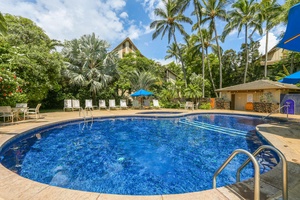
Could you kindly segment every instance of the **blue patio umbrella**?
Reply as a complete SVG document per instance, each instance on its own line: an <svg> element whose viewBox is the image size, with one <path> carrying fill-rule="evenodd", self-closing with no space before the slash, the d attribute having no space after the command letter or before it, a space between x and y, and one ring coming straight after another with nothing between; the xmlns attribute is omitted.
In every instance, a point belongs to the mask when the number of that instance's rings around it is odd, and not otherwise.
<svg viewBox="0 0 300 200"><path fill-rule="evenodd" d="M300 52L300 21L299 23L300 16L300 3L297 4L290 8L288 16L288 22L285 34L284 35L283 39L279 42L278 47L293 51Z"/></svg>
<svg viewBox="0 0 300 200"><path fill-rule="evenodd" d="M153 93L146 90L141 89L141 90L136 91L135 93L131 94L131 96L136 97L145 96L149 96L153 95Z"/></svg>
<svg viewBox="0 0 300 200"><path fill-rule="evenodd" d="M279 80L278 82L291 84L295 84L300 83L300 71L297 72L292 74L283 78L284 79Z"/></svg>

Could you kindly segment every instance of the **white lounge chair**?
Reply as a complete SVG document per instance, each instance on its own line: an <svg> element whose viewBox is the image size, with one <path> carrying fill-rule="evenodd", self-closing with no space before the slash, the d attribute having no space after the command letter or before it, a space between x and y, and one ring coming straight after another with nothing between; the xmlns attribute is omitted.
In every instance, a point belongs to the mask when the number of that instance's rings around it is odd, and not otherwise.
<svg viewBox="0 0 300 200"><path fill-rule="evenodd" d="M143 108L146 109L150 109L150 100L149 99L145 99L143 103Z"/></svg>
<svg viewBox="0 0 300 200"><path fill-rule="evenodd" d="M82 109L80 105L80 101L76 99L72 99L72 110L77 110L81 111Z"/></svg>
<svg viewBox="0 0 300 200"><path fill-rule="evenodd" d="M194 103L189 101L187 101L185 107L185 109L188 109L191 108L189 109L194 110Z"/></svg>
<svg viewBox="0 0 300 200"><path fill-rule="evenodd" d="M135 99L136 100L133 100L132 104L132 108L136 109L140 109L141 107L141 105L139 101Z"/></svg>
<svg viewBox="0 0 300 200"><path fill-rule="evenodd" d="M109 102L109 110L112 109L116 109L117 107L115 103L115 99L110 99Z"/></svg>
<svg viewBox="0 0 300 200"><path fill-rule="evenodd" d="M105 100L99 100L99 110L102 108L106 109L107 108Z"/></svg>
<svg viewBox="0 0 300 200"><path fill-rule="evenodd" d="M125 99L121 99L120 102L120 108L123 109L127 109L128 107Z"/></svg>
<svg viewBox="0 0 300 200"><path fill-rule="evenodd" d="M89 110L89 111L93 110L93 106L92 101L91 99L86 99L85 102L85 110Z"/></svg>
<svg viewBox="0 0 300 200"><path fill-rule="evenodd" d="M160 108L159 101L157 99L153 99L153 107L156 108Z"/></svg>
<svg viewBox="0 0 300 200"><path fill-rule="evenodd" d="M64 106L63 110L66 111L66 109L70 109L73 110L72 104L72 100L70 99L65 99L64 102Z"/></svg>
<svg viewBox="0 0 300 200"><path fill-rule="evenodd" d="M7 118L12 120L13 123L14 117L15 117L19 114L18 113L13 111L11 107L12 106L0 106L0 118L1 116L4 120L5 123L6 119Z"/></svg>
<svg viewBox="0 0 300 200"><path fill-rule="evenodd" d="M27 112L28 117L30 115L35 115L36 120L37 119L40 118L40 114L39 110L41 106L40 102L36 107L37 108L29 108Z"/></svg>
<svg viewBox="0 0 300 200"><path fill-rule="evenodd" d="M16 103L16 109L18 110L18 114L23 113L23 117L25 121L28 109L27 103Z"/></svg>

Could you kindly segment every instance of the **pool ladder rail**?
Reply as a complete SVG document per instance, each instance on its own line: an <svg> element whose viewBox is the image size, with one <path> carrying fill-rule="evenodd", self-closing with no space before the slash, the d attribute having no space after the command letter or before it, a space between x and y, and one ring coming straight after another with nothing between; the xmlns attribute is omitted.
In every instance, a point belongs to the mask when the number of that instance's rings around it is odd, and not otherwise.
<svg viewBox="0 0 300 200"><path fill-rule="evenodd" d="M259 165L255 157L256 156L262 151L266 149L269 149L275 152L280 158L283 166L282 169L282 199L284 200L288 200L288 189L287 191L288 186L287 165L286 159L284 155L277 149L272 146L268 145L262 145L252 154L249 152L245 150L241 149L236 149L227 159L215 173L213 177L213 188L216 189L216 178L219 174L229 163L237 154L242 153L247 155L248 159L238 168L236 176L236 181L240 183L240 174L242 169L251 161L252 161L254 168L254 200L260 200L260 170Z"/></svg>
<svg viewBox="0 0 300 200"><path fill-rule="evenodd" d="M277 111L279 111L283 108L286 107L288 109L289 108L289 104L286 104L274 110L269 113L267 114L269 115L264 116L262 119L264 120L269 117L269 116ZM286 118L288 122L288 110L286 114L287 114Z"/></svg>
<svg viewBox="0 0 300 200"><path fill-rule="evenodd" d="M81 108L79 110L79 115L81 118L81 113L83 113L84 122L92 121L92 123L94 118L93 115L93 111L92 113L93 109L89 108L84 110L85 109ZM88 117L89 115L91 120L88 120L87 116ZM90 116L89 114L90 112Z"/></svg>

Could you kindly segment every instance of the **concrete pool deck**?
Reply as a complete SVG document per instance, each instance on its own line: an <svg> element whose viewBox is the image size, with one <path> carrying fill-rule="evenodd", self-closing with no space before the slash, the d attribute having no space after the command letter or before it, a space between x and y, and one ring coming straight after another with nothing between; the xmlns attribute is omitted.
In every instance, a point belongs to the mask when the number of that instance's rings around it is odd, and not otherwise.
<svg viewBox="0 0 300 200"><path fill-rule="evenodd" d="M170 195L138 196L114 195L80 191L67 189L51 186L26 179L20 176L0 165L0 199L10 200L54 199L71 200L75 199L98 200L187 200L208 200L223 200L246 199L253 199L253 179L227 186L209 190L184 194ZM267 140L284 154L288 162L288 167L289 199L294 200L300 199L300 115L289 115L289 121L284 123L276 123L260 125L256 128ZM80 118L77 111L72 112L64 112L42 113L42 118L37 120L32 119L20 121L13 124L5 123L0 123L0 146L4 144L9 139L25 131L36 127L67 120ZM281 163L272 170L262 175L261 176L260 187L261 191L260 195L262 199L272 199L277 200L281 199L282 189ZM267 116L267 113L258 113L237 111L225 110L200 110L190 111L174 109L162 109L158 110L147 110L150 111L174 111L176 112L181 111L185 113L224 113ZM140 110L132 110L123 110L101 111L97 110L93 111L93 117L106 116L113 116L132 115L142 111ZM286 118L286 115L280 114L272 114L272 117ZM201 179L198 183L201 184Z"/></svg>

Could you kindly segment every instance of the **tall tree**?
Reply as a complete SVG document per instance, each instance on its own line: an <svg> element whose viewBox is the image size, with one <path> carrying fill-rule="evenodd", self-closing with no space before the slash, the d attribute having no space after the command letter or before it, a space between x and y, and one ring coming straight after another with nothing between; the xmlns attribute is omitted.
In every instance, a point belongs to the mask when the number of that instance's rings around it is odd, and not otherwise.
<svg viewBox="0 0 300 200"><path fill-rule="evenodd" d="M279 15L281 11L281 7L277 2L277 0L262 0L259 7L259 17L263 23L264 21L265 23L266 42L265 45L265 55L264 72L264 76L266 79L267 75L267 62L268 56L267 58L268 50L268 40L269 32L275 25L274 21L272 21L272 19Z"/></svg>
<svg viewBox="0 0 300 200"><path fill-rule="evenodd" d="M6 35L7 33L7 24L4 17L0 11L0 34L2 35Z"/></svg>
<svg viewBox="0 0 300 200"><path fill-rule="evenodd" d="M217 46L212 43L213 37L212 39L213 35L212 32L206 29L201 29L202 35L203 44L201 44L201 40L199 36L199 34L195 35L192 36L192 39L200 41L198 42L200 43L196 43L194 47L194 48L197 52L197 49L202 48L203 45L204 47L204 53L205 59L209 72L210 78L213 88L213 89L216 96L217 98L218 96L217 92L215 92L216 89L214 81L210 64L210 59L207 57L209 56L208 51L210 48L213 52L217 53L218 50Z"/></svg>
<svg viewBox="0 0 300 200"><path fill-rule="evenodd" d="M220 48L216 24L216 19L222 20L225 21L226 19L226 9L225 11L226 1L224 0L202 0L202 1L204 5L202 10L204 17L203 22L210 22L209 25L210 29L213 30L215 35L217 47L218 49L219 66L220 74L220 88L222 88L222 63L221 48Z"/></svg>
<svg viewBox="0 0 300 200"><path fill-rule="evenodd" d="M155 31L152 36L153 39L157 38L161 33L161 35L162 39L167 32L168 36L168 42L169 44L172 38L177 47L184 77L185 84L187 87L186 71L185 64L182 57L181 49L179 48L175 32L177 29L182 35L187 36L187 34L184 29L183 25L180 23L187 23L192 24L192 20L184 15L183 16L182 9L181 3L179 6L180 1L174 0L162 0L163 4L164 4L164 8L155 8L154 12L156 16L160 17L161 19L153 21L150 25L150 28L153 29L155 28Z"/></svg>
<svg viewBox="0 0 300 200"><path fill-rule="evenodd" d="M263 33L262 28L260 20L258 20L257 14L258 8L258 4L253 2L255 1L253 0L239 0L233 4L232 5L233 10L229 11L228 23L227 23L225 27L222 35L223 39L231 32L236 29L238 29L238 33L239 35L243 27L245 30L245 34L246 56L245 70L244 77L244 83L246 83L247 74L249 62L248 43L248 34L249 28L253 28L253 30L249 37L251 37L253 33L254 33L257 29L261 35Z"/></svg>
<svg viewBox="0 0 300 200"><path fill-rule="evenodd" d="M54 52L49 46L51 39L46 35L44 31L29 19L17 16L7 14L4 16L8 28L6 37L1 36L4 42L0 41L3 45L7 44L6 49L8 50L1 55L0 59L4 69L13 71L16 76L24 81L24 85L22 85L22 93L26 95L29 104L34 105L46 99L49 92L61 90L61 86L59 82L61 79L60 72L63 65L63 60L61 56L58 52Z"/></svg>
<svg viewBox="0 0 300 200"><path fill-rule="evenodd" d="M198 33L200 37L201 43L200 41L202 48L202 78L204 81L205 77L205 63L204 46L204 42L202 33L201 29L202 17L202 8L203 8L199 1L200 0L185 0L186 2L184 7L182 8L185 9L186 9L191 2L192 1L194 9L194 10L192 13L192 15L196 15L197 21L195 25L193 26L193 30L198 30ZM203 80L202 85L202 95L203 99L205 95L205 84Z"/></svg>
<svg viewBox="0 0 300 200"><path fill-rule="evenodd" d="M149 90L149 88L155 84L157 79L156 78L151 72L147 71L143 71L141 72L136 70L130 74L129 78L131 85L132 90L136 91L140 89L144 89Z"/></svg>
<svg viewBox="0 0 300 200"><path fill-rule="evenodd" d="M105 41L100 39L93 34L91 35L84 35L79 39L75 39L71 41L66 41L63 49L62 50L62 54L70 61L66 63L67 68L64 72L65 76L69 78L72 85L76 85L80 87L88 87L94 101L96 100L96 96L99 91L107 86L110 81L112 81L113 77L116 73L117 56L115 52L108 53L109 44Z"/></svg>
<svg viewBox="0 0 300 200"><path fill-rule="evenodd" d="M174 42L170 45L168 45L167 54L165 57L165 59L169 59L170 58L175 57L176 64L179 59L179 55L177 46Z"/></svg>

